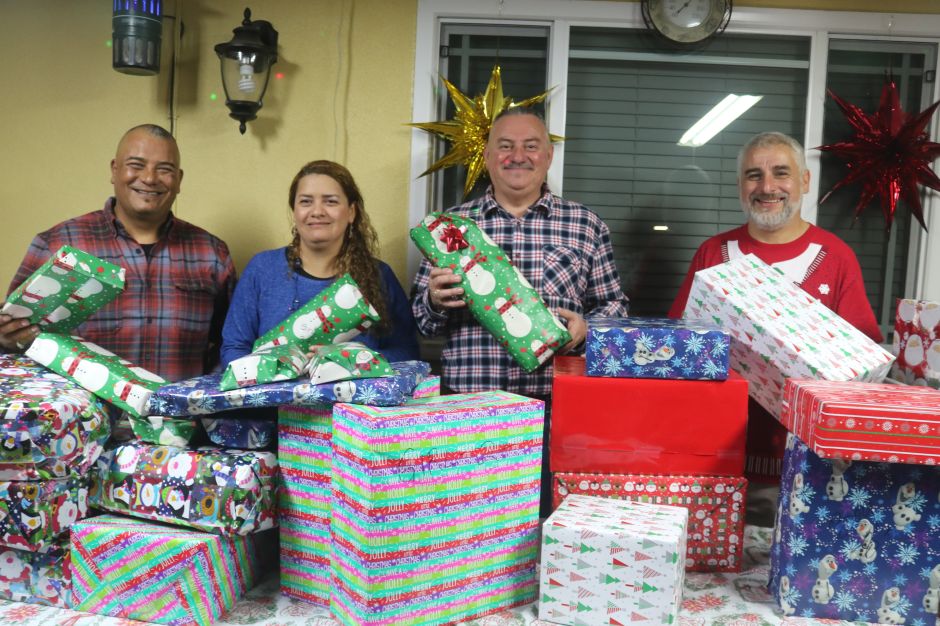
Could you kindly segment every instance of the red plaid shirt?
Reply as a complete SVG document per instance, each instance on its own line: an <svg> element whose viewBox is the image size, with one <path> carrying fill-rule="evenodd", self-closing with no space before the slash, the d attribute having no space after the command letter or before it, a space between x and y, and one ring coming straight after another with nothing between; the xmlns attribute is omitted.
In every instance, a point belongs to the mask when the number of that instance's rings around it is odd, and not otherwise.
<svg viewBox="0 0 940 626"><path fill-rule="evenodd" d="M226 244L204 230L171 215L160 231L160 237L148 258L143 249L127 232L114 214L114 199L110 197L103 209L65 221L35 236L7 292L12 291L63 245L70 245L126 268L126 288L115 300L97 312L73 332L172 382L207 373L218 363L221 329L236 280L236 272Z"/></svg>
<svg viewBox="0 0 940 626"><path fill-rule="evenodd" d="M587 318L596 317L627 316L628 300L622 291L616 267L608 228L597 215L580 204L563 200L543 187L543 195L522 218L516 218L497 204L490 186L485 196L447 210L474 220L508 255L553 312L558 308L565 308ZM427 289L431 265L424 259L415 279L412 298L412 307L419 330L425 336L447 334L447 342L442 353L442 383L454 391L465 392L499 389L530 396L546 397L551 393L552 369L551 364L527 374L466 309L448 315L433 311L428 302Z"/></svg>

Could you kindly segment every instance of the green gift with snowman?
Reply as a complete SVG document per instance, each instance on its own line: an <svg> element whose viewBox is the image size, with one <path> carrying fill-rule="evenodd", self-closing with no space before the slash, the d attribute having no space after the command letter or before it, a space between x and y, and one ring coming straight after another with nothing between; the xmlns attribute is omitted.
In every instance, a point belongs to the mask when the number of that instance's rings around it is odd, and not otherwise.
<svg viewBox="0 0 940 626"><path fill-rule="evenodd" d="M541 297L506 254L473 220L455 214L436 212L428 215L410 231L411 238L428 261L436 267L452 269L455 274L462 277L461 285L465 290L464 298L471 313L496 339L527 372L533 371L549 360L558 349L570 341L571 337L562 323L549 311Z"/></svg>

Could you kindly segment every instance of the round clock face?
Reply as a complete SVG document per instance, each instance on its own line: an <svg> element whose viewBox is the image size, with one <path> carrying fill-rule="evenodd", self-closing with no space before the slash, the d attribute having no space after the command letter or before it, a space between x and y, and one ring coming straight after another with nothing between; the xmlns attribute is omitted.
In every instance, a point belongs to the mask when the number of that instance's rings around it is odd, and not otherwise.
<svg viewBox="0 0 940 626"><path fill-rule="evenodd" d="M681 43L694 43L704 40L720 29L725 22L729 8L727 0L644 0L643 9L650 25L668 39Z"/></svg>

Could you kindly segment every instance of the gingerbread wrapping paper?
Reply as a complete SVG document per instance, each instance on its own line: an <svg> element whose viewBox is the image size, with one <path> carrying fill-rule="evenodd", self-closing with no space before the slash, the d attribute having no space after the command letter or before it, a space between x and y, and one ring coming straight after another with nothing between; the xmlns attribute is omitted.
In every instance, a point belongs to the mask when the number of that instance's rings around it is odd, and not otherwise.
<svg viewBox="0 0 940 626"><path fill-rule="evenodd" d="M78 336L69 336L43 332L38 335L26 352L27 356L78 384L100 398L138 417L148 414L148 402L153 392L166 381L152 372L137 366L107 350Z"/></svg>
<svg viewBox="0 0 940 626"><path fill-rule="evenodd" d="M720 325L706 321L690 319L679 320L655 318L600 318L588 320L585 352L587 376L690 379L695 380L723 380L727 378L730 338Z"/></svg>
<svg viewBox="0 0 940 626"><path fill-rule="evenodd" d="M253 345L254 352L268 345L294 344L305 353L314 345L337 343L348 341L366 330L379 319L378 313L372 305L366 301L358 286L349 273L342 276L290 316L261 336Z"/></svg>
<svg viewBox="0 0 940 626"><path fill-rule="evenodd" d="M28 317L31 323L40 325L46 332L64 333L76 327L93 313L113 300L124 290L125 269L70 246L63 246L9 295L0 312L16 318Z"/></svg>
<svg viewBox="0 0 940 626"><path fill-rule="evenodd" d="M693 318L706 318L722 324L731 336L730 367L748 379L750 395L774 416L779 418L784 384L786 378L882 382L895 357L793 283L782 274L753 255L746 256L696 273L684 315Z"/></svg>
<svg viewBox="0 0 940 626"><path fill-rule="evenodd" d="M258 557L252 537L226 537L111 515L102 515L76 524L71 535L71 555L73 604L77 610L173 626L210 626L252 586L258 576Z"/></svg>
<svg viewBox="0 0 940 626"><path fill-rule="evenodd" d="M0 480L31 480L66 477L72 473L85 474L101 452L110 432L110 417L100 400L74 383L28 359L17 355L0 355L0 460Z"/></svg>
<svg viewBox="0 0 940 626"><path fill-rule="evenodd" d="M388 361L379 353L358 342L345 342L334 345L319 347L310 362L308 368L311 384L320 384L340 381L389 376L394 374Z"/></svg>
<svg viewBox="0 0 940 626"><path fill-rule="evenodd" d="M300 348L293 344L264 346L243 357L234 360L226 367L219 384L220 391L228 391L242 387L248 387L269 382L297 379L308 365L308 357Z"/></svg>
<svg viewBox="0 0 940 626"><path fill-rule="evenodd" d="M412 396L416 386L427 377L430 371L430 364L420 361L404 361L392 363L395 376L314 385L305 380L284 381L225 391L219 388L220 374L206 375L160 387L150 400L150 413L167 416L210 415L220 411L250 407L275 407L287 404L302 406L319 406L336 402L347 402L380 406L396 406L403 403Z"/></svg>
<svg viewBox="0 0 940 626"><path fill-rule="evenodd" d="M940 606L940 500L940 466L931 466L822 459L791 434L787 441L773 544L771 550L770 591L785 615L861 621L885 624L919 624L933 626Z"/></svg>
<svg viewBox="0 0 940 626"><path fill-rule="evenodd" d="M929 386L940 390L940 302L922 301L910 299L898 299L895 320L895 331L893 337L893 353L898 357L892 366L891 377L909 384Z"/></svg>
<svg viewBox="0 0 940 626"><path fill-rule="evenodd" d="M473 220L449 213L431 213L410 231L411 239L434 267L449 267L462 279L461 286L465 289L464 299L470 311L479 323L486 328L526 371L533 371L549 360L558 349L570 341L571 336L555 315L549 311L539 294L513 264L508 256Z"/></svg>
<svg viewBox="0 0 940 626"><path fill-rule="evenodd" d="M538 618L558 624L672 624L678 621L685 571L683 566L689 512L683 508L571 494L543 524Z"/></svg>
<svg viewBox="0 0 940 626"><path fill-rule="evenodd" d="M69 557L69 536L66 532L43 552L37 552L7 547L0 548L0 599L31 604L41 604L63 608L71 608L71 591Z"/></svg>
<svg viewBox="0 0 940 626"><path fill-rule="evenodd" d="M10 481L0 482L0 545L29 551L45 551L54 546L57 537L65 533L74 522L87 515L88 477L77 477L32 481Z"/></svg>
<svg viewBox="0 0 940 626"><path fill-rule="evenodd" d="M209 532L244 535L275 527L276 522L276 502L277 458L270 452L231 450L209 447L192 450L134 442L129 442L105 452L99 459L93 477L89 500L94 506L113 512L186 526Z"/></svg>

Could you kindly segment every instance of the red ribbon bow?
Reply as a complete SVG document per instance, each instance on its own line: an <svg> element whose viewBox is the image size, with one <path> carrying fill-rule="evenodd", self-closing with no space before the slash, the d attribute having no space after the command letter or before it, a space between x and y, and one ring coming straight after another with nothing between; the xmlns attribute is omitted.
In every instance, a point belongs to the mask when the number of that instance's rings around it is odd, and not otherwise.
<svg viewBox="0 0 940 626"><path fill-rule="evenodd" d="M454 252L460 249L469 247L469 243L464 239L464 234L459 228L452 224L445 226L441 235L441 240L446 246L448 252Z"/></svg>

